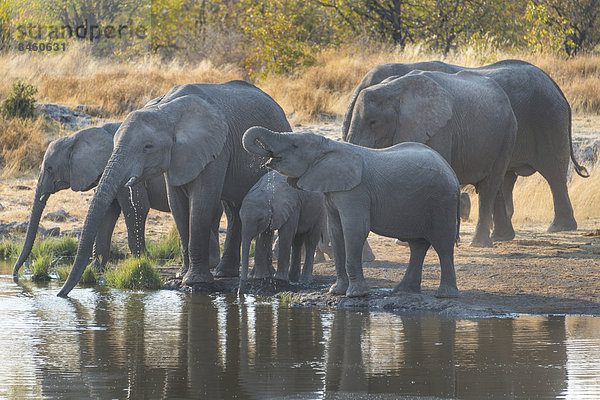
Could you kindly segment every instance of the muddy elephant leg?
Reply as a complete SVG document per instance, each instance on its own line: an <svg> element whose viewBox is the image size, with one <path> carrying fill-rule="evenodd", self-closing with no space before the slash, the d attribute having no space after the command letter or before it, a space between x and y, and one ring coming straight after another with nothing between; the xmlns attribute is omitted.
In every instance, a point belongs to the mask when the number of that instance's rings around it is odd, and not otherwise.
<svg viewBox="0 0 600 400"><path fill-rule="evenodd" d="M215 276L220 277L235 277L239 276L240 262L241 232L242 226L241 219L239 215L240 207L228 202L224 201L225 208L228 220L226 239L225 241L223 255L218 265L215 270Z"/></svg>
<svg viewBox="0 0 600 400"><path fill-rule="evenodd" d="M145 238L145 225L150 206L147 191L144 184L140 183L132 187L131 191L127 188L120 189L116 196L123 213L128 233L128 243L131 254L138 257L146 251Z"/></svg>
<svg viewBox="0 0 600 400"><path fill-rule="evenodd" d="M545 170L539 171L549 184L552 193L555 216L553 221L549 227L547 232L553 232L573 230L577 230L577 223L575 219L571 202L569 197L567 185L567 177L566 170L564 173L556 168L556 170Z"/></svg>
<svg viewBox="0 0 600 400"><path fill-rule="evenodd" d="M272 253L273 231L267 230L261 233L256 237L255 246L255 254L254 259L255 263L253 273L253 278L260 279L268 278L272 276Z"/></svg>
<svg viewBox="0 0 600 400"><path fill-rule="evenodd" d="M330 239L334 257L334 261L336 269L336 282L330 287L329 292L330 294L339 295L345 294L349 285L348 275L347 274L345 265L346 261L346 256L344 242L344 236L341 222L339 214L336 210L329 210L329 207L327 211L328 219L328 234Z"/></svg>
<svg viewBox="0 0 600 400"><path fill-rule="evenodd" d="M423 239L413 240L408 242L410 249L410 257L408 266L404 276L400 283L395 287L394 292L401 292L420 293L421 291L422 269L425 256L430 246L429 242Z"/></svg>
<svg viewBox="0 0 600 400"><path fill-rule="evenodd" d="M111 203L102 222L99 226L93 248L93 265L96 270L103 271L109 258L112 235L118 218L121 212L121 208L116 200Z"/></svg>
<svg viewBox="0 0 600 400"><path fill-rule="evenodd" d="M514 172L510 171L505 174L502 191L498 193L495 201L493 218L494 226L492 236L492 241L503 241L512 240L515 236L514 228L513 228L511 220L514 212L513 197L513 191L517 176Z"/></svg>
<svg viewBox="0 0 600 400"><path fill-rule="evenodd" d="M181 246L182 265L176 274L176 278L182 278L187 272L189 268L189 250L188 246L189 240L189 200L185 192L182 187L177 187L169 186L168 191L169 205L179 234Z"/></svg>

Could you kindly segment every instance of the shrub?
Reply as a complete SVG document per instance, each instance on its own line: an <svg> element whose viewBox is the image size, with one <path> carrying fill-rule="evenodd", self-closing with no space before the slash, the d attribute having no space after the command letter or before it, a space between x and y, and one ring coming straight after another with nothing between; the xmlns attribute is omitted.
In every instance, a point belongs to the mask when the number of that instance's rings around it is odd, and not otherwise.
<svg viewBox="0 0 600 400"><path fill-rule="evenodd" d="M33 272L31 280L35 282L45 282L51 280L49 273L52 263L53 258L51 254L47 254L37 258L33 264Z"/></svg>
<svg viewBox="0 0 600 400"><path fill-rule="evenodd" d="M162 285L162 280L158 272L150 260L146 255L139 258L132 257L127 259L122 263L112 269L107 270L105 274L106 281L109 286L121 289L131 289L135 290L146 289L154 290L159 289Z"/></svg>
<svg viewBox="0 0 600 400"><path fill-rule="evenodd" d="M16 242L8 240L4 240L0 241L0 259L5 259L14 258L18 256L20 249L20 247Z"/></svg>
<svg viewBox="0 0 600 400"><path fill-rule="evenodd" d="M33 117L35 112L35 106L37 90L33 85L25 83L21 81L13 83L12 88L7 97L0 106L0 112L5 119L18 118L24 119Z"/></svg>
<svg viewBox="0 0 600 400"><path fill-rule="evenodd" d="M8 177L22 174L39 168L47 147L48 135L54 133L58 125L54 123L45 121L44 117L39 117L36 119L14 119L6 120L0 117L0 168L3 168L3 176Z"/></svg>

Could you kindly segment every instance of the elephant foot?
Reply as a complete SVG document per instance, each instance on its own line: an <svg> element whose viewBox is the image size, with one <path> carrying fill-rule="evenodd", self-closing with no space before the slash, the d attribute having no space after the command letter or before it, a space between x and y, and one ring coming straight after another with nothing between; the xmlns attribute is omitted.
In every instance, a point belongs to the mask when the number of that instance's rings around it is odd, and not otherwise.
<svg viewBox="0 0 600 400"><path fill-rule="evenodd" d="M562 222L558 222L555 220L546 231L550 233L564 231L568 231L577 230L577 224L574 218L567 221Z"/></svg>
<svg viewBox="0 0 600 400"><path fill-rule="evenodd" d="M348 282L343 280L337 279L335 283L331 286L328 292L329 294L336 295L345 295L349 285Z"/></svg>
<svg viewBox="0 0 600 400"><path fill-rule="evenodd" d="M211 269L217 267L220 262L220 256L210 256L209 262L209 266Z"/></svg>
<svg viewBox="0 0 600 400"><path fill-rule="evenodd" d="M214 276L222 278L227 277L238 277L239 275L239 265L226 265L221 261L217 266L215 269L215 273ZM255 278L258 276L254 276Z"/></svg>
<svg viewBox="0 0 600 400"><path fill-rule="evenodd" d="M420 294L421 292L421 288L420 284L413 284L406 282L403 280L393 289L393 293L395 294L400 293L409 293Z"/></svg>
<svg viewBox="0 0 600 400"><path fill-rule="evenodd" d="M492 240L488 237L482 237L484 236L479 237L476 235L470 244L470 246L475 247L493 247L493 245Z"/></svg>
<svg viewBox="0 0 600 400"><path fill-rule="evenodd" d="M347 297L363 297L368 295L369 293L369 288L368 286L364 280L359 280L361 281L355 282L351 281L345 294L346 294Z"/></svg>
<svg viewBox="0 0 600 400"><path fill-rule="evenodd" d="M311 274L303 274L300 280L300 283L305 284L311 284L313 280L313 275Z"/></svg>
<svg viewBox="0 0 600 400"><path fill-rule="evenodd" d="M190 269L185 275L182 280L182 284L187 286L191 286L198 283L210 283L214 281L214 277L209 270L205 270L197 271L199 270Z"/></svg>
<svg viewBox="0 0 600 400"><path fill-rule="evenodd" d="M447 285L441 284L437 291L435 293L435 297L440 298L454 298L459 297L459 292L456 286Z"/></svg>
<svg viewBox="0 0 600 400"><path fill-rule="evenodd" d="M277 272L273 277L275 279L283 281L288 282L288 278L287 274ZM290 281L292 280L290 279L289 279Z"/></svg>
<svg viewBox="0 0 600 400"><path fill-rule="evenodd" d="M180 279L184 277L188 271L188 267L184 265L182 265L178 270L175 275L175 277Z"/></svg>
<svg viewBox="0 0 600 400"><path fill-rule="evenodd" d="M515 235L514 229L504 229L500 230L497 230L499 231L494 230L491 236L491 240L494 241L509 241L513 239L514 239Z"/></svg>

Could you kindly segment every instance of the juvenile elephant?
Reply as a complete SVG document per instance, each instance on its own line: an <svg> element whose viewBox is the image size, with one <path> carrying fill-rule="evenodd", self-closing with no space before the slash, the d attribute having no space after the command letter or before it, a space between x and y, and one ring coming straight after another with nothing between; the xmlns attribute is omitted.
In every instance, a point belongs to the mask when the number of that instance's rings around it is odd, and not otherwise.
<svg viewBox="0 0 600 400"><path fill-rule="evenodd" d="M288 183L300 189L325 193L328 226L334 253L337 278L329 293L351 296L365 296L369 290L363 275L361 256L364 241L370 231L385 236L398 238L409 243L411 254L406 274L395 290L420 292L423 260L429 247L433 246L439 256L441 267L441 282L436 296L447 297L458 295L453 256L460 224L459 207L460 188L455 173L444 159L429 147L416 143L405 143L382 150L374 150L342 142L338 142L313 134L278 134L262 127L253 127L246 132L243 138L244 147L247 151L270 158L267 166L288 177Z"/></svg>
<svg viewBox="0 0 600 400"><path fill-rule="evenodd" d="M246 193L267 170L262 166L264 158L252 156L243 150L240 137L250 126L261 125L280 131L291 131L290 126L281 107L268 95L251 84L241 81L231 81L223 84L189 84L176 86L164 96L129 114L115 135L113 150L88 211L74 264L70 274L58 295L66 296L80 279L91 251L92 243L103 215L123 185L132 186L135 182L165 173L170 207L180 236L184 263L180 271L185 285L212 282L214 278L209 269L209 248L211 224L221 213L221 199L230 217L223 255L215 272L217 276L239 276L241 228L239 209Z"/></svg>
<svg viewBox="0 0 600 400"><path fill-rule="evenodd" d="M355 112L358 98L362 91L393 76L403 76L415 70L455 73L461 71L470 71L491 78L500 85L507 95L517 121L517 135L514 150L503 183L503 196L498 198L495 205L495 212L508 214L508 223L504 223L505 218L494 219L494 231L491 237L495 240L509 240L514 238L514 231L509 222L514 210L512 193L517 176L528 176L538 171L549 184L553 196L555 216L547 231L552 232L567 230L575 230L577 227L567 189L567 176L569 160L572 159L576 173L583 177L589 177L587 170L577 163L573 153L571 131L571 108L560 88L544 71L529 63L518 60L503 60L490 65L474 68L467 68L438 61L411 63L393 63L378 65L368 72L355 89L344 119L342 137L345 141L350 134L351 121ZM396 143L392 140L389 144Z"/></svg>
<svg viewBox="0 0 600 400"><path fill-rule="evenodd" d="M242 225L242 253L241 288L248 275L249 253L251 240L256 237L254 278L271 277L272 243L274 231L278 231L279 240L276 278L287 281L308 283L312 282L312 274L315 251L325 224L325 212L323 193L304 191L293 188L288 184L285 177L274 171L270 171L261 178L246 195L241 205L240 214ZM305 260L301 276L301 249L305 247ZM290 250L292 255L290 269Z"/></svg>
<svg viewBox="0 0 600 400"><path fill-rule="evenodd" d="M491 246L490 233L494 203L499 192L512 154L517 130L516 121L509 101L504 91L493 79L468 71L461 71L455 74L432 71L413 71L404 76L389 78L378 84L362 90L356 101L347 139L351 143L374 148L384 148L401 142L417 142L426 144L441 154L453 168L461 184L474 184L479 192L479 217L472 243L476 246ZM495 213L495 222L501 219L503 224L511 224L506 214Z"/></svg>
<svg viewBox="0 0 600 400"><path fill-rule="evenodd" d="M60 138L50 143L44 156L34 198L24 245L14 266L13 275L17 276L19 269L30 254L36 237L41 216L50 195L62 190L70 188L74 191L86 191L95 187L104 169L112 151L113 137L121 123L117 122L84 129L65 137ZM157 176L133 186L131 190L124 188L118 191L115 199L108 208L104 219L100 222L93 249L93 259L96 266L103 270L108 260L112 234L117 220L122 210L128 233L128 243L131 254L138 255L145 251L145 223L149 208L170 213L164 179L162 176ZM214 234L211 245L218 250L218 220L213 229ZM211 260L211 265L216 265L220 259L217 251L216 258Z"/></svg>

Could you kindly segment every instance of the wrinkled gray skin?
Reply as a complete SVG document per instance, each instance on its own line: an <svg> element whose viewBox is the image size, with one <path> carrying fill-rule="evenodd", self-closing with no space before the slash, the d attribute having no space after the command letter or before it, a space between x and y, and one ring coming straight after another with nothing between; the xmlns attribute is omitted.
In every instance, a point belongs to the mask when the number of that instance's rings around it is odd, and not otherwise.
<svg viewBox="0 0 600 400"><path fill-rule="evenodd" d="M240 291L248 275L249 253L251 240L256 237L254 278L266 278L271 276L272 245L274 230L278 231L279 240L276 279L295 282L310 283L313 277L313 267L315 251L325 225L325 212L324 197L322 193L298 190L289 185L285 177L274 171L270 171L259 180L245 196L240 211L240 216L242 223L242 263ZM305 261L301 273L301 249L305 247Z"/></svg>
<svg viewBox="0 0 600 400"><path fill-rule="evenodd" d="M567 189L567 175L570 158L578 174L583 177L589 176L587 170L578 164L573 155L571 132L571 108L559 87L545 72L531 64L520 60L504 60L493 64L477 68L467 68L436 61L405 64L393 63L378 65L368 72L355 89L344 119L342 137L345 141L350 133L350 126L358 99L362 91L393 76L403 76L414 70L437 71L452 73L465 70L474 72L491 78L498 83L507 94L517 121L517 135L515 146L503 183L503 195L498 197L495 206L495 212L508 215L508 224L503 223L504 218L495 219L494 231L491 237L495 240L509 240L514 238L514 231L509 222L514 210L512 193L517 176L528 176L538 171L549 184L553 196L555 216L547 231L552 232L567 230L575 230L577 227ZM386 145L395 144L395 140L388 140Z"/></svg>
<svg viewBox="0 0 600 400"><path fill-rule="evenodd" d="M388 78L381 83L362 90L356 101L347 139L351 143L367 147L384 148L396 143L415 142L426 144L441 154L453 168L461 184L474 184L479 192L479 216L472 244L476 246L491 246L490 233L494 203L499 192L512 154L517 130L516 121L509 101L505 93L495 81L484 76L467 71L450 74L434 71L413 71L404 76ZM511 223L505 212L494 217L505 225Z"/></svg>
<svg viewBox="0 0 600 400"><path fill-rule="evenodd" d="M217 276L239 276L241 229L239 211L244 195L266 171L263 158L252 156L242 149L241 136L250 126L261 125L281 131L291 131L290 126L281 107L269 96L254 86L242 81L233 81L222 84L190 84L177 86L157 101L129 114L115 135L113 151L99 183L88 212L71 273L58 295L66 296L80 279L91 251L92 243L102 217L120 189L135 182L165 173L169 203L181 239L184 264L182 268L183 284L210 283L214 279L209 267L209 248L211 224L221 212L221 200L223 200L229 219L223 256L215 272Z"/></svg>
<svg viewBox="0 0 600 400"><path fill-rule="evenodd" d="M25 241L21 252L14 266L13 275L17 276L20 268L31 252L36 236L42 214L49 196L61 190L70 188L75 191L86 191L95 187L104 169L112 151L113 136L121 124L121 122L105 124L101 126L84 129L66 137L60 138L50 143L45 153L37 186ZM104 269L108 259L112 234L117 220L122 210L128 233L128 243L131 254L138 255L145 251L145 224L149 208L170 213L164 179L161 175L133 186L131 192L126 188L119 190L115 199L109 207L104 218L99 225L93 249L93 261L96 268ZM213 235L211 245L218 249L218 225L215 226L217 236ZM210 263L215 266L219 260L217 252L217 258Z"/></svg>
<svg viewBox="0 0 600 400"><path fill-rule="evenodd" d="M445 160L429 147L416 143L403 143L384 150L374 150L342 142L338 142L313 134L278 134L261 127L254 127L246 132L243 138L244 147L247 151L271 158L266 166L288 177L288 183L300 189L325 193L329 233L332 240L337 276L336 282L330 289L330 293L351 296L365 296L369 290L363 275L361 256L363 245L369 232L408 241L411 251L410 261L405 276L396 288L397 291L420 292L423 261L429 247L433 246L438 254L441 266L441 282L436 296L449 297L458 296L454 267L453 254L460 224L459 211L460 188L455 173Z"/></svg>

